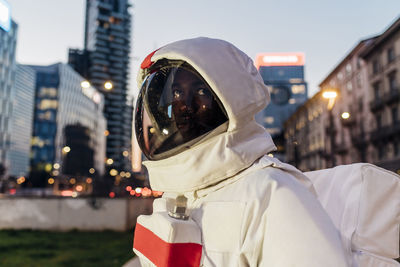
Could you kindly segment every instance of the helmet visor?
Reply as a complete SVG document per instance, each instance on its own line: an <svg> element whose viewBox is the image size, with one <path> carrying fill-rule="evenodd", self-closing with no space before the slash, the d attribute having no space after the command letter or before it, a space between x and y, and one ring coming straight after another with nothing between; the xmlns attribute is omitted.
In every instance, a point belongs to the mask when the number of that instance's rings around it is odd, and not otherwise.
<svg viewBox="0 0 400 267"><path fill-rule="evenodd" d="M137 102L135 120L135 126L136 136L140 147L147 158L151 160L156 160L166 158L179 153L194 144L227 121L226 113L221 103L207 83L193 67L183 61L162 60L153 65L141 88ZM219 127L220 130L225 131L227 127Z"/></svg>

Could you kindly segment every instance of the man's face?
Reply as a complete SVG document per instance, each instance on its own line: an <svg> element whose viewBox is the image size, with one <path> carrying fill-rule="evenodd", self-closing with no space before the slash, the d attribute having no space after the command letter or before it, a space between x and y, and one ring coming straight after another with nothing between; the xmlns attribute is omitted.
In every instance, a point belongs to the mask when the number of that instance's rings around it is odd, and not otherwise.
<svg viewBox="0 0 400 267"><path fill-rule="evenodd" d="M214 100L213 96L209 87L199 76L188 70L180 68L177 72L172 87L172 109L178 129L184 138L188 139L194 136L199 136L211 130L213 124L212 107L217 104Z"/></svg>

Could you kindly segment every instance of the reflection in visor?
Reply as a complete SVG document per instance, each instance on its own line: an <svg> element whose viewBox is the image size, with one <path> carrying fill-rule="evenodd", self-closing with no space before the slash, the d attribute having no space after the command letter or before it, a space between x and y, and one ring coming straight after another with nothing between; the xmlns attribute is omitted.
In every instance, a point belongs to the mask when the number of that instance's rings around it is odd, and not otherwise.
<svg viewBox="0 0 400 267"><path fill-rule="evenodd" d="M227 121L227 116L220 102L214 94L210 87L200 75L189 65L181 61L163 61L163 65L155 63L152 67L152 73L148 75L144 82L139 95L136 109L135 124L136 135L140 146L146 157L153 160L165 158L179 153L187 147L195 143L204 135L210 132Z"/></svg>

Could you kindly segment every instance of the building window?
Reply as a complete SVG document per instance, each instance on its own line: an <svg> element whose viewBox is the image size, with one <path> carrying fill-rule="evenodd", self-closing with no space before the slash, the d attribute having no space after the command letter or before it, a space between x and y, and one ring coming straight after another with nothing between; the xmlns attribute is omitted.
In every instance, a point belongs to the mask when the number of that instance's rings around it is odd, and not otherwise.
<svg viewBox="0 0 400 267"><path fill-rule="evenodd" d="M352 91L352 82L350 81L348 81L346 85L347 91L350 92Z"/></svg>
<svg viewBox="0 0 400 267"><path fill-rule="evenodd" d="M399 120L397 119L399 119L398 116L398 109L397 107L393 107L391 110L392 118L392 122L393 124L397 124Z"/></svg>
<svg viewBox="0 0 400 267"><path fill-rule="evenodd" d="M377 82L373 84L374 95L376 100L379 100L381 97L380 86L380 82Z"/></svg>
<svg viewBox="0 0 400 267"><path fill-rule="evenodd" d="M303 85L292 85L291 89L293 94L304 94L305 92L305 86Z"/></svg>
<svg viewBox="0 0 400 267"><path fill-rule="evenodd" d="M377 74L379 71L379 63L377 59L375 59L374 61L373 59L372 66L372 72L373 74Z"/></svg>
<svg viewBox="0 0 400 267"><path fill-rule="evenodd" d="M388 77L389 84L389 88L392 93L394 91L397 90L396 77L396 73L391 73Z"/></svg>
<svg viewBox="0 0 400 267"><path fill-rule="evenodd" d="M356 65L357 69L360 69L361 65L361 60L358 56L357 58Z"/></svg>
<svg viewBox="0 0 400 267"><path fill-rule="evenodd" d="M378 148L378 159L383 159L384 153L384 149L383 145L379 145Z"/></svg>
<svg viewBox="0 0 400 267"><path fill-rule="evenodd" d="M375 117L376 121L376 128L379 129L382 127L382 118L381 114L377 114Z"/></svg>
<svg viewBox="0 0 400 267"><path fill-rule="evenodd" d="M356 77L357 87L360 87L358 88L362 87L362 78L361 73L358 73Z"/></svg>
<svg viewBox="0 0 400 267"><path fill-rule="evenodd" d="M395 52L393 47L390 47L387 51L387 57L388 63L390 63L394 61L395 59Z"/></svg>
<svg viewBox="0 0 400 267"><path fill-rule="evenodd" d="M400 156L400 142L399 140L395 140L393 144L394 146L394 155L396 156Z"/></svg>
<svg viewBox="0 0 400 267"><path fill-rule="evenodd" d="M57 100L43 99L39 102L39 103L37 107L40 110L53 109L57 109L58 105L58 101Z"/></svg>
<svg viewBox="0 0 400 267"><path fill-rule="evenodd" d="M358 100L358 109L360 112L363 111L363 100L364 99L360 98Z"/></svg>
<svg viewBox="0 0 400 267"><path fill-rule="evenodd" d="M345 70L346 68L346 75L349 76L351 74L352 68L350 63L347 64Z"/></svg>

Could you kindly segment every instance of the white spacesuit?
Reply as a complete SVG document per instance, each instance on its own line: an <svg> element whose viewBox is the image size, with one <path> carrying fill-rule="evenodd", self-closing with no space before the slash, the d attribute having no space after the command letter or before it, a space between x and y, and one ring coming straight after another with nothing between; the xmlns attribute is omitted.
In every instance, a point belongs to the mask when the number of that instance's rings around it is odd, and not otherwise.
<svg viewBox="0 0 400 267"><path fill-rule="evenodd" d="M269 92L251 59L230 43L220 40L205 38L196 38L169 44L150 54L142 63L138 81L141 88L136 110L135 129L138 142L149 161L144 162L148 170L152 189L165 192L163 198L155 201L153 215L139 217L135 235L134 250L141 260L142 266L202 266L341 267L348 266L349 260L344 253L338 232L314 195L314 189L308 178L295 168L266 155L276 148L266 130L255 122L255 114L264 108L269 99Z"/></svg>

